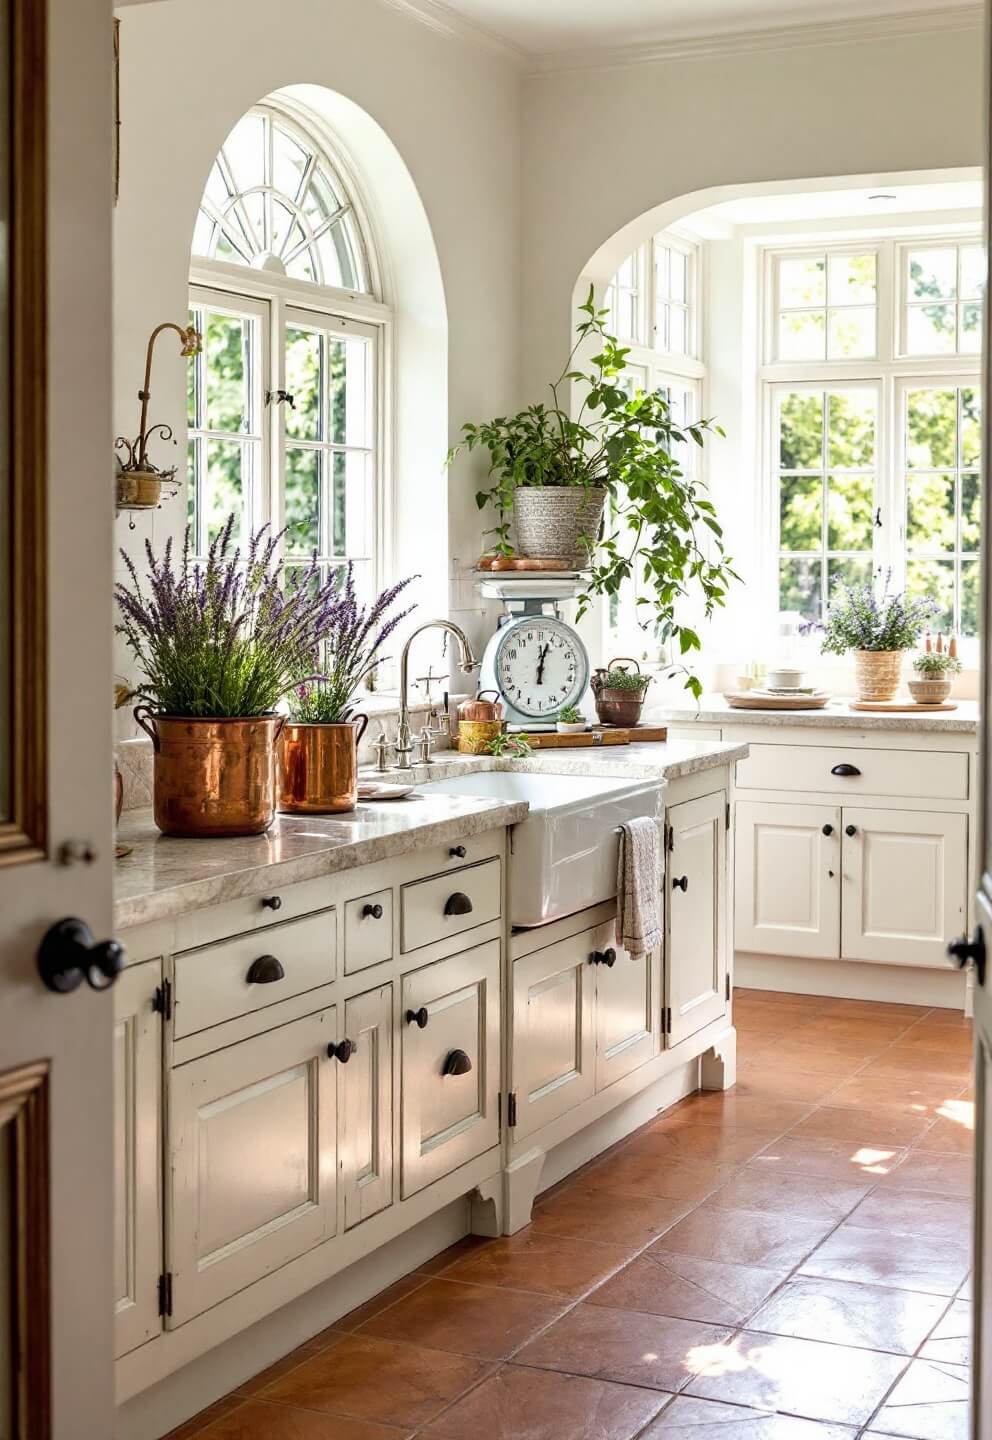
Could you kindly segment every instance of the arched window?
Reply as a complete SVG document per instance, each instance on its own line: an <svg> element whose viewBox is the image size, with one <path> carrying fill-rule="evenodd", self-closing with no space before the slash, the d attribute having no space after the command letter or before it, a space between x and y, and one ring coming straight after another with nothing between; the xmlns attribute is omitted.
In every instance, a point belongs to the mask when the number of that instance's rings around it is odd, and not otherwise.
<svg viewBox="0 0 992 1440"><path fill-rule="evenodd" d="M194 552L200 557L232 511L242 538L266 520L285 532L286 560L306 562L316 553L327 570L351 560L363 588L377 583L380 453L379 379L388 312L374 296L374 267L365 226L341 172L319 141L291 117L265 104L244 115L222 145L207 180L194 231L190 317L204 337L203 349L190 369L188 416L188 513Z"/></svg>

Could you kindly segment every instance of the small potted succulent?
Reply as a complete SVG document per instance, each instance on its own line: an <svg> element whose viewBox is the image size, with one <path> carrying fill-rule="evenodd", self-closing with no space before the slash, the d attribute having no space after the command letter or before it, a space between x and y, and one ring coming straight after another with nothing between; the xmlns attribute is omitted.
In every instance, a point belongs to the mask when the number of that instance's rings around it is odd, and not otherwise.
<svg viewBox="0 0 992 1440"><path fill-rule="evenodd" d="M587 722L578 707L571 705L565 705L559 710L556 720L556 731L561 734L573 734L584 733L587 728Z"/></svg>
<svg viewBox="0 0 992 1440"><path fill-rule="evenodd" d="M617 657L609 662L606 668L599 668L594 672L591 682L598 718L602 724L617 726L636 726L639 722L646 693L652 677L641 673L638 661L630 657ZM629 671L624 663L635 665L635 674Z"/></svg>
<svg viewBox="0 0 992 1440"><path fill-rule="evenodd" d="M916 645L925 627L937 609L936 602L927 598L910 599L903 593L889 594L890 572L886 572L881 595L877 594L873 582L853 588L841 580L837 581L823 634L821 652L843 655L853 650L858 699L867 702L885 702L894 699L900 683L903 653Z"/></svg>
<svg viewBox="0 0 992 1440"><path fill-rule="evenodd" d="M944 652L930 651L918 655L913 661L914 678L908 680L908 687L913 698L918 704L939 704L947 700L952 687L952 677L962 670L961 661L955 656Z"/></svg>
<svg viewBox="0 0 992 1440"><path fill-rule="evenodd" d="M409 578L383 590L371 605L360 605L356 595L352 565L339 572L337 598L323 645L323 657L310 655L304 674L289 696L290 717L281 734L279 744L278 806L282 812L315 814L340 813L354 811L357 801L357 749L367 724L367 716L355 714L355 694L385 658L380 648L414 607L390 614L395 601L410 582Z"/></svg>

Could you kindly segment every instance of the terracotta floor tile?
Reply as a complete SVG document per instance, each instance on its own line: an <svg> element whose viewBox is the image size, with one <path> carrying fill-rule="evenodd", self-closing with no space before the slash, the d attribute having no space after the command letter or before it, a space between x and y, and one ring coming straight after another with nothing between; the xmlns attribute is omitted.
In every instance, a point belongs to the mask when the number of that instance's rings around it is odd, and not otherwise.
<svg viewBox="0 0 992 1440"><path fill-rule="evenodd" d="M920 1140L917 1147L920 1151L970 1157L974 1150L973 1116L968 1102L953 1102L949 1108L961 1107L961 1119L939 1118Z"/></svg>
<svg viewBox="0 0 992 1440"><path fill-rule="evenodd" d="M802 1217L810 1221L838 1222L851 1212L870 1191L873 1182L870 1178L860 1182L794 1175L754 1163L741 1170L722 1187L708 1198L707 1205L725 1208L785 1213Z"/></svg>
<svg viewBox="0 0 992 1440"><path fill-rule="evenodd" d="M968 1440L968 1372L965 1367L918 1359L913 1363L894 1389L872 1424L873 1433L912 1437L916 1440Z"/></svg>
<svg viewBox="0 0 992 1440"><path fill-rule="evenodd" d="M228 1395L211 1405L168 1433L162 1440L197 1440L204 1434L207 1427L215 1421L238 1408L243 1408L245 1401L244 1397L236 1395Z"/></svg>
<svg viewBox="0 0 992 1440"><path fill-rule="evenodd" d="M516 1355L516 1363L677 1393L695 1373L700 1357L709 1354L731 1337L729 1329L625 1310L613 1310L582 1302Z"/></svg>
<svg viewBox="0 0 992 1440"><path fill-rule="evenodd" d="M868 1001L840 998L826 998L822 1012L825 1016L847 1015L853 1018L876 1018L889 1019L894 1015L914 1022L931 1014L929 1007L878 1001ZM954 1012L940 1012L949 1014Z"/></svg>
<svg viewBox="0 0 992 1440"><path fill-rule="evenodd" d="M672 1400L644 1432L640 1440L849 1440L857 1433L853 1427L834 1425L732 1405L681 1395Z"/></svg>
<svg viewBox="0 0 992 1440"><path fill-rule="evenodd" d="M872 1147L900 1147L909 1146L922 1136L932 1121L926 1116L901 1114L891 1110L866 1112L859 1109L849 1109L823 1105L794 1127L790 1133L794 1139L826 1139L860 1143Z"/></svg>
<svg viewBox="0 0 992 1440"><path fill-rule="evenodd" d="M690 1202L661 1197L627 1195L622 1198L613 1192L574 1184L533 1208L532 1227L535 1233L567 1236L592 1241L608 1241L612 1245L640 1249L658 1238L690 1210Z"/></svg>
<svg viewBox="0 0 992 1440"><path fill-rule="evenodd" d="M653 1123L639 1139L640 1143L654 1142L659 1152L672 1161L688 1160L697 1163L744 1163L778 1137L779 1131L724 1131L715 1127L674 1122L664 1118Z"/></svg>
<svg viewBox="0 0 992 1440"><path fill-rule="evenodd" d="M868 1061L862 1073L870 1077L891 1077L915 1080L925 1077L931 1079L938 1076L942 1078L960 1079L962 1084L967 1084L971 1073L971 1062L967 1056L944 1052L929 1052L925 1053L898 1051L891 1049Z"/></svg>
<svg viewBox="0 0 992 1440"><path fill-rule="evenodd" d="M697 1203L736 1172L737 1166L687 1162L673 1163L658 1153L657 1145L651 1144L646 1151L638 1149L636 1141L586 1170L583 1179L587 1187L634 1195L648 1195Z"/></svg>
<svg viewBox="0 0 992 1440"><path fill-rule="evenodd" d="M321 1414L312 1410L250 1400L201 1431L202 1440L403 1440L412 1433L409 1426L401 1428L383 1426L348 1417Z"/></svg>
<svg viewBox="0 0 992 1440"><path fill-rule="evenodd" d="M885 1021L879 1018L859 1019L842 1016L820 1016L795 1027L791 1033L792 1040L846 1053L869 1055L876 1055L910 1033L912 1022L908 1020Z"/></svg>
<svg viewBox="0 0 992 1440"><path fill-rule="evenodd" d="M914 1082L883 1078L870 1078L859 1076L844 1082L829 1095L830 1108L847 1108L864 1110L870 1113L890 1111L935 1118L939 1108L950 1100L958 1098L963 1087L956 1080L943 1085L938 1082L932 1082L924 1075Z"/></svg>
<svg viewBox="0 0 992 1440"><path fill-rule="evenodd" d="M867 1058L863 1053L840 1050L836 1048L814 1047L808 1042L800 1043L793 1038L794 1034L786 1041L773 1040L752 1049L751 1058L763 1067L776 1066L799 1069L809 1073L824 1074L836 1076L838 1080L848 1077L865 1065Z"/></svg>
<svg viewBox="0 0 992 1440"><path fill-rule="evenodd" d="M879 1188L887 1193L894 1190L905 1189L954 1196L970 1197L973 1189L974 1169L971 1158L934 1153L914 1149L908 1153L901 1163L879 1181Z"/></svg>
<svg viewBox="0 0 992 1440"><path fill-rule="evenodd" d="M697 1098L690 1111L684 1112L697 1125L778 1134L790 1129L810 1112L812 1103L785 1099L757 1098L737 1093L736 1088L728 1091L713 1092Z"/></svg>
<svg viewBox="0 0 992 1440"><path fill-rule="evenodd" d="M528 1228L511 1237L489 1241L484 1248L456 1262L445 1274L445 1278L483 1285L502 1286L539 1293L578 1298L622 1266L629 1257L629 1252L622 1248L536 1232Z"/></svg>
<svg viewBox="0 0 992 1440"><path fill-rule="evenodd" d="M751 1168L837 1179L850 1178L858 1181L875 1182L891 1172L907 1155L907 1149L890 1146L812 1139L798 1139L789 1134L770 1145L751 1161Z"/></svg>
<svg viewBox="0 0 992 1440"><path fill-rule="evenodd" d="M772 1337L745 1331L736 1336L723 1355L712 1355L708 1369L691 1381L686 1390L693 1395L771 1410L782 1410L805 1418L851 1425L865 1424L907 1362L905 1358L872 1351L783 1337Z"/></svg>
<svg viewBox="0 0 992 1440"><path fill-rule="evenodd" d="M971 1228L971 1206L966 1198L948 1198L906 1190L899 1190L871 1196L854 1209L848 1219L849 1225L878 1230L886 1230L912 1236L938 1238L967 1245Z"/></svg>
<svg viewBox="0 0 992 1440"><path fill-rule="evenodd" d="M307 1360L338 1343L344 1338L343 1332L325 1331L311 1341L304 1344L238 1387L234 1393L243 1397L256 1395L276 1380L296 1369Z"/></svg>
<svg viewBox="0 0 992 1440"><path fill-rule="evenodd" d="M953 1028L964 1029L969 1033L973 1033L973 1019L959 1009L936 1008L928 1010L921 1020L921 1024L941 1028Z"/></svg>
<svg viewBox="0 0 992 1440"><path fill-rule="evenodd" d="M261 1399L388 1425L413 1427L433 1420L441 1410L484 1377L490 1367L486 1363L447 1352L386 1341L354 1333L329 1350L319 1354L267 1388Z"/></svg>
<svg viewBox="0 0 992 1440"><path fill-rule="evenodd" d="M969 1262L968 1246L941 1240L893 1234L887 1231L861 1229L845 1223L820 1246L803 1265L801 1274L834 1279L876 1284L923 1293L950 1296L957 1290L968 1270Z"/></svg>
<svg viewBox="0 0 992 1440"><path fill-rule="evenodd" d="M424 1276L439 1275L460 1259L475 1253L490 1243L488 1239L472 1235L468 1235L439 1253L419 1267L415 1273Z"/></svg>
<svg viewBox="0 0 992 1440"><path fill-rule="evenodd" d="M840 1281L799 1277L788 1282L748 1321L751 1330L907 1355L914 1354L946 1307L945 1297Z"/></svg>
<svg viewBox="0 0 992 1440"><path fill-rule="evenodd" d="M918 1024L903 1034L893 1046L895 1050L919 1053L922 1062L926 1063L924 1052L963 1055L970 1059L973 1049L973 1033L971 1027L952 1025Z"/></svg>
<svg viewBox="0 0 992 1440"><path fill-rule="evenodd" d="M788 1069L772 1066L751 1065L740 1068L734 1092L741 1098L771 1097L812 1104L822 1100L844 1082L841 1077L806 1072L800 1069Z"/></svg>
<svg viewBox="0 0 992 1440"><path fill-rule="evenodd" d="M818 1012L824 1009L830 1003L826 997L807 995L789 991L779 991L748 987L735 987L733 994L734 1003L738 1003L741 999L783 1006L791 1009Z"/></svg>
<svg viewBox="0 0 992 1440"><path fill-rule="evenodd" d="M462 1283L434 1277L412 1294L368 1321L360 1333L491 1360L505 1359L560 1315L570 1302L525 1292Z"/></svg>
<svg viewBox="0 0 992 1440"><path fill-rule="evenodd" d="M955 1299L947 1310L920 1351L921 1358L952 1364L968 1365L970 1361L971 1341L971 1303L963 1299Z"/></svg>
<svg viewBox="0 0 992 1440"><path fill-rule="evenodd" d="M334 1330L352 1331L357 1329L372 1317L415 1290L425 1283L425 1274L418 1272L413 1272L383 1290L363 1304L349 1312L334 1324Z"/></svg>
<svg viewBox="0 0 992 1440"><path fill-rule="evenodd" d="M631 1310L719 1325L740 1325L784 1279L789 1271L754 1267L704 1259L655 1247L637 1258L588 1297L587 1303L622 1310Z"/></svg>
<svg viewBox="0 0 992 1440"><path fill-rule="evenodd" d="M632 1440L669 1398L660 1392L546 1371L506 1366L419 1433L426 1440L441 1436L446 1440L567 1440Z"/></svg>
<svg viewBox="0 0 992 1440"><path fill-rule="evenodd" d="M834 1222L807 1221L794 1216L712 1207L707 1204L696 1209L663 1237L658 1248L675 1253L694 1255L700 1258L771 1268L790 1268L798 1264L822 1241Z"/></svg>

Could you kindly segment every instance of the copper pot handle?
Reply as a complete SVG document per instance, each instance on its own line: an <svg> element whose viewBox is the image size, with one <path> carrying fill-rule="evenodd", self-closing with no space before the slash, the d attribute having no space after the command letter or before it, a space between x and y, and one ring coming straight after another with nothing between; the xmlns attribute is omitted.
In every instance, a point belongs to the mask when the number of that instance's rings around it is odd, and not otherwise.
<svg viewBox="0 0 992 1440"><path fill-rule="evenodd" d="M355 738L356 748L359 746L369 723L369 717L363 713L353 717L351 723L357 727L360 726L357 730Z"/></svg>
<svg viewBox="0 0 992 1440"><path fill-rule="evenodd" d="M155 753L160 753L160 738L155 727L155 716L148 705L139 705L133 709L133 719L150 739Z"/></svg>
<svg viewBox="0 0 992 1440"><path fill-rule="evenodd" d="M275 716L276 723L276 727L273 733L273 746L277 743L280 735L286 722L287 716L280 714Z"/></svg>

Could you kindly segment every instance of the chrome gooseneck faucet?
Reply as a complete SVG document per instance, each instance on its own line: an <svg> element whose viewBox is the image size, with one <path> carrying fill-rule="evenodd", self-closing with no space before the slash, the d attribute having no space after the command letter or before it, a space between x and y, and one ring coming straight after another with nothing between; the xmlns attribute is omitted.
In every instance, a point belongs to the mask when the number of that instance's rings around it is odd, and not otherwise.
<svg viewBox="0 0 992 1440"><path fill-rule="evenodd" d="M411 768L413 747L409 722L408 687L409 652L413 640L427 629L438 628L449 632L457 642L460 654L460 669L468 674L478 667L466 635L460 627L444 618L425 622L412 631L407 638L401 653L399 690L399 716L396 746L396 769L407 770ZM422 740L422 749L428 752L422 756L424 760L429 759L429 734L425 744Z"/></svg>

